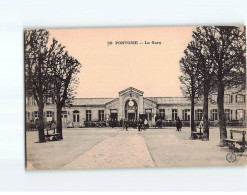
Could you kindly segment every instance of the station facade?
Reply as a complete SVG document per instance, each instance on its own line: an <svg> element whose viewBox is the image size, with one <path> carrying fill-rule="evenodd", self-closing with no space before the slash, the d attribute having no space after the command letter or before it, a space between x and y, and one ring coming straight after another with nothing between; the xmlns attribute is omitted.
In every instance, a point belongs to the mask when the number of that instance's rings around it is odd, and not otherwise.
<svg viewBox="0 0 247 195"><path fill-rule="evenodd" d="M178 116L183 121L190 122L190 101L183 97L144 97L144 92L132 87L130 87L119 92L118 97L114 98L75 98L71 106L69 107L64 107L62 113L62 121L64 127L83 127L86 122L94 121L96 122L113 120L114 121L118 121L122 119L134 120L138 118L140 114L146 114L149 126L153 126L155 124L155 120L157 116L161 117L165 122L174 122ZM246 99L245 90L237 93L230 90L225 92L224 105L226 119L228 123L246 125L245 119L246 107ZM26 120L29 121L34 120L38 118L38 109L37 105L32 97L26 97ZM217 123L218 119L217 100L217 95L212 94L209 99L209 118L212 123ZM48 97L44 110L45 121L48 122L56 119L56 107ZM201 100L195 106L195 120L199 122L202 118L202 111L203 105Z"/></svg>

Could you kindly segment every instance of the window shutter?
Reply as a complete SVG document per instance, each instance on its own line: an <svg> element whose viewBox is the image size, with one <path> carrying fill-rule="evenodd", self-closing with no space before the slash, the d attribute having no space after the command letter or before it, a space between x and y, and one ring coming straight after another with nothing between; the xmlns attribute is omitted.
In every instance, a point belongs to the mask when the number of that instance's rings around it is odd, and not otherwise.
<svg viewBox="0 0 247 195"><path fill-rule="evenodd" d="M232 114L233 114L231 109L230 112L230 120L232 120Z"/></svg>
<svg viewBox="0 0 247 195"><path fill-rule="evenodd" d="M243 95L243 100L244 104L246 101L246 97L247 96Z"/></svg>
<svg viewBox="0 0 247 195"><path fill-rule="evenodd" d="M236 120L238 120L237 111L238 110L235 110Z"/></svg>
<svg viewBox="0 0 247 195"><path fill-rule="evenodd" d="M235 101L237 104L237 95L235 95Z"/></svg>
<svg viewBox="0 0 247 195"><path fill-rule="evenodd" d="M233 96L232 94L230 98L232 99L230 99L230 103L233 103Z"/></svg>
<svg viewBox="0 0 247 195"><path fill-rule="evenodd" d="M210 117L212 121L213 119L213 112L214 111L210 110Z"/></svg>
<svg viewBox="0 0 247 195"><path fill-rule="evenodd" d="M185 110L182 110L182 119L185 120Z"/></svg>

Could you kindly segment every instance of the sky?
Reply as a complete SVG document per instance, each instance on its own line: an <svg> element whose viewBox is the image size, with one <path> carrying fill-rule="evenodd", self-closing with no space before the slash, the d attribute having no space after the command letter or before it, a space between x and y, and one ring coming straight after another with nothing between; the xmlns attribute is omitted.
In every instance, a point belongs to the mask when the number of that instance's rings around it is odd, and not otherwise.
<svg viewBox="0 0 247 195"><path fill-rule="evenodd" d="M80 83L77 89L77 98L85 98L118 97L118 92L129 87L133 87L143 91L145 97L175 97L182 96L178 77L182 74L179 67L179 60L184 56L183 52L192 38L192 33L195 27L140 27L138 28L101 28L67 29L48 29L50 33L50 39L55 38L63 45L65 46L70 55L77 59L82 65L81 71L78 75ZM133 44L123 45L115 44L116 41L138 41L138 44ZM161 44L152 44L152 41L161 42ZM108 42L112 42L112 45L108 45ZM151 43L146 45L145 41Z"/></svg>

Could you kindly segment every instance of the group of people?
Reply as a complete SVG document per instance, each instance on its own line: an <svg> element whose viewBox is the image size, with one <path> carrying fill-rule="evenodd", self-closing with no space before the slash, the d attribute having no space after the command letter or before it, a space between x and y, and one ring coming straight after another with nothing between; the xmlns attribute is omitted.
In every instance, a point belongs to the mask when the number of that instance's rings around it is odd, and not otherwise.
<svg viewBox="0 0 247 195"><path fill-rule="evenodd" d="M148 123L147 119L141 120L143 119L137 119L139 120L135 120L133 123L133 127L134 129L138 128L138 131L146 130L148 127L149 126ZM126 119L124 120L125 119L121 119L120 121L122 128L121 130L126 130L127 132L130 124L130 121Z"/></svg>

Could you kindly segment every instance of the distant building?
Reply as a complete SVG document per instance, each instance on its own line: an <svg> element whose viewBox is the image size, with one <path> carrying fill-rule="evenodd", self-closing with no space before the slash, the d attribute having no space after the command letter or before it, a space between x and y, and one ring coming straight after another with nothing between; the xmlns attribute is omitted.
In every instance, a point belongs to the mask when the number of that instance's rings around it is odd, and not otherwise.
<svg viewBox="0 0 247 195"><path fill-rule="evenodd" d="M93 122L118 121L125 118L132 120L137 119L140 114L146 114L150 126L155 125L155 120L158 116L162 118L164 123L168 125L173 124L177 117L178 117L185 123L190 121L190 101L183 97L143 97L144 92L141 91L132 87L126 89L119 92L119 96L115 98L75 98L75 99L70 107L64 107L62 113L62 121L64 127L81 127L88 123ZM245 90L237 93L233 91L226 91L225 94L224 104L226 120L228 125L245 125L246 109L246 99ZM34 120L38 118L38 108L36 103L32 97L26 97L26 121ZM209 108L209 114L210 124L216 125L218 121L217 95L210 95ZM48 99L44 109L44 115L46 123L56 118L56 108L51 99ZM202 118L202 102L200 101L195 106L195 119L198 123Z"/></svg>

